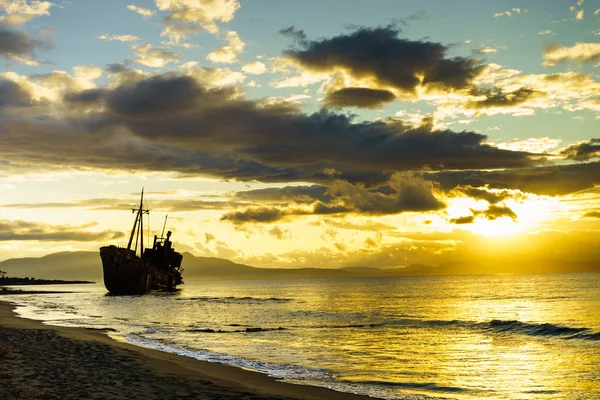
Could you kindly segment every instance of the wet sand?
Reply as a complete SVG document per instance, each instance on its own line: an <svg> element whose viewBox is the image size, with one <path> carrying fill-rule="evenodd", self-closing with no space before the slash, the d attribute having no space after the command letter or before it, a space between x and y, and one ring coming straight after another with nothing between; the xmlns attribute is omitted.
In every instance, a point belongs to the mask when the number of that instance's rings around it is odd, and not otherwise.
<svg viewBox="0 0 600 400"><path fill-rule="evenodd" d="M0 300L0 392L4 400L21 399L235 399L258 400L274 399L341 400L365 400L369 397L346 394L322 388L284 383L262 374L234 367L206 362L150 349L143 348L113 340L100 331L81 328L56 327L45 325L40 322L16 317L11 304Z"/></svg>

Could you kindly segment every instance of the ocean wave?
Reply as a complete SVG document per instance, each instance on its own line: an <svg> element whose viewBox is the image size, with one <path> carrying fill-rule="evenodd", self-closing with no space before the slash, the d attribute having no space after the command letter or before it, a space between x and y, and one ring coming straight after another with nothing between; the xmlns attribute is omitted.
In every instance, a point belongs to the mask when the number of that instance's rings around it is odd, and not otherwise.
<svg viewBox="0 0 600 400"><path fill-rule="evenodd" d="M467 392L471 390L465 388L453 386L449 386L439 385L433 382L394 382L371 380L362 380L358 381L341 381L345 383L367 385L372 386L393 387L407 389L418 389L430 391L434 392L451 393Z"/></svg>
<svg viewBox="0 0 600 400"><path fill-rule="evenodd" d="M232 296L222 297L213 297L203 296L201 297L190 297L174 298L174 300L181 301L202 301L207 302L226 303L241 303L254 304L275 302L276 303L284 303L292 301L292 299L286 298L268 297L270 298L248 297L250 296L242 297L236 297Z"/></svg>
<svg viewBox="0 0 600 400"><path fill-rule="evenodd" d="M484 326L499 332L507 332L507 331L523 333L534 336L560 336L575 335L591 331L586 328L578 328L548 323L536 324L538 323L528 323L515 320L497 320L495 319L483 324Z"/></svg>
<svg viewBox="0 0 600 400"><path fill-rule="evenodd" d="M470 329L481 330L491 333L496 333L503 334L508 333L521 334L529 336L544 337L555 337L563 339L567 339L600 340L600 332L596 332L590 328L580 327L572 327L563 325L548 323L540 323L524 322L516 320L503 320L495 319L485 322L478 322L455 320L426 320L404 319L391 322L389 325L403 325L429 327L446 327Z"/></svg>
<svg viewBox="0 0 600 400"><path fill-rule="evenodd" d="M194 328L186 329L185 332L202 333L253 333L274 331L278 331L289 330L282 327L274 328L248 327L243 329L227 330L216 329L206 328Z"/></svg>
<svg viewBox="0 0 600 400"><path fill-rule="evenodd" d="M297 381L306 381L329 382L333 381L333 376L328 370L320 368L297 366L299 365L270 363L257 360L204 350L194 350L172 344L164 340L147 339L136 334L130 334L125 336L126 340L131 343L140 346L189 357L204 361L230 365L256 371L267 375L277 379L281 379Z"/></svg>
<svg viewBox="0 0 600 400"><path fill-rule="evenodd" d="M334 325L336 324L329 325L325 325L303 326L299 326L296 328L300 328L307 329L305 328L326 329L338 329L361 328L373 328L378 327L386 325L382 323L369 323L367 324L350 324Z"/></svg>

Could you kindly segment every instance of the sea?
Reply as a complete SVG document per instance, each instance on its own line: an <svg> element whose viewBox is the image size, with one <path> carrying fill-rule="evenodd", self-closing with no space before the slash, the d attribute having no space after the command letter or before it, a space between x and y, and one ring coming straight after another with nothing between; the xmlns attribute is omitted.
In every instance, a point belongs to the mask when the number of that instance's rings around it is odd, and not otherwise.
<svg viewBox="0 0 600 400"><path fill-rule="evenodd" d="M211 362L227 364L263 373L287 382L325 387L340 391L388 399L600 399L600 273L564 274L441 276L382 278L229 281L187 281L178 293L158 293L136 296L109 296L102 284L27 286L29 290L67 290L71 293L9 296L3 298L16 303L18 315L54 325L112 329L108 334L118 340Z"/></svg>

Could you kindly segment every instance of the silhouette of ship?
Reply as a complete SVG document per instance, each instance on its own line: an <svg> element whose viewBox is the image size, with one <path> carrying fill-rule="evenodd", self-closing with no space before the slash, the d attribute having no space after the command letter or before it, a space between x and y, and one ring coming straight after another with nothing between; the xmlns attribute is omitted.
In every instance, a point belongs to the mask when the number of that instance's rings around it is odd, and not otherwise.
<svg viewBox="0 0 600 400"><path fill-rule="evenodd" d="M107 290L112 294L126 295L141 294L150 291L174 291L178 285L183 284L181 263L183 256L172 248L171 231L168 231L166 237L163 237L166 221L160 238L155 235L152 248L143 249L143 214L149 214L148 210L143 208L143 198L144 192L142 188L139 207L131 210L137 215L132 229L127 248L118 247L113 245L101 247L100 252L103 267L104 283ZM135 236L135 245L132 250L133 237ZM138 243L140 256L137 255Z"/></svg>

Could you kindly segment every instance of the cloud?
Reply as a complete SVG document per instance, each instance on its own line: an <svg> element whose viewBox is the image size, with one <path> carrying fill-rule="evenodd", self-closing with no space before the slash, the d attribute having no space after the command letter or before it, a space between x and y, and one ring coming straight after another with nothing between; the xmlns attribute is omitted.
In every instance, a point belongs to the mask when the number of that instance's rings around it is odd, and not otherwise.
<svg viewBox="0 0 600 400"><path fill-rule="evenodd" d="M239 90L231 85L242 83L247 78L244 74L238 71L233 71L227 68L207 68L191 66L193 67L187 68L186 75L191 77L202 85L209 87L213 87L217 86L221 87L230 86L231 92L236 92Z"/></svg>
<svg viewBox="0 0 600 400"><path fill-rule="evenodd" d="M156 10L151 10L146 8L140 7L133 5L127 5L127 9L139 14L146 18L152 17L156 12Z"/></svg>
<svg viewBox="0 0 600 400"><path fill-rule="evenodd" d="M523 87L508 93L500 91L494 91L487 89L478 89L473 91L472 95L476 98L467 102L466 106L470 108L475 108L479 109L484 108L504 108L517 106L522 104L536 96L540 96L541 93L529 88Z"/></svg>
<svg viewBox="0 0 600 400"><path fill-rule="evenodd" d="M259 75L264 73L268 70L267 69L265 64L259 61L255 61L247 64L242 67L242 71L245 73L255 75Z"/></svg>
<svg viewBox="0 0 600 400"><path fill-rule="evenodd" d="M551 30L542 30L538 32L538 35L549 35L553 33Z"/></svg>
<svg viewBox="0 0 600 400"><path fill-rule="evenodd" d="M219 34L219 28L216 22L230 22L234 18L236 11L240 8L240 4L238 0L155 0L158 10L170 12L162 21L165 26L160 36L167 36L176 42L202 29L214 34Z"/></svg>
<svg viewBox="0 0 600 400"><path fill-rule="evenodd" d="M98 36L98 38L107 41L115 41L126 42L139 41L140 39L139 37L132 35L112 34L113 35L106 34Z"/></svg>
<svg viewBox="0 0 600 400"><path fill-rule="evenodd" d="M496 142L495 145L500 148L504 149L522 151L530 152L551 153L557 148L561 141L561 139L555 139L548 137L541 137L537 138L530 138L520 139L518 138L512 139L506 142Z"/></svg>
<svg viewBox="0 0 600 400"><path fill-rule="evenodd" d="M485 47L480 49L479 48L478 52L484 54L491 53L495 53L499 50L497 48L489 47Z"/></svg>
<svg viewBox="0 0 600 400"><path fill-rule="evenodd" d="M319 222L325 225L333 227L339 229L351 230L356 231L370 231L374 232L389 231L393 231L397 230L397 226L369 220L366 220L362 222L356 222L354 217L352 222L346 219L340 218L332 219L334 218L327 218L325 219L321 219Z"/></svg>
<svg viewBox="0 0 600 400"><path fill-rule="evenodd" d="M1 24L0 25L0 56L27 65L35 65L40 64L35 55L35 51L40 48L48 47L49 45L26 34L8 29Z"/></svg>
<svg viewBox="0 0 600 400"><path fill-rule="evenodd" d="M327 203L316 201L308 207L289 206L284 208L274 207L253 207L240 211L235 211L224 214L221 220L231 222L235 224L254 223L269 223L278 221L293 216L348 214L381 215L396 214L409 211L434 211L445 207L444 203L436 197L436 190L434 184L424 180L420 174L412 173L396 173L389 180L390 193L367 189L363 184L354 184L341 180L336 180L329 185L327 192L331 197L331 201Z"/></svg>
<svg viewBox="0 0 600 400"><path fill-rule="evenodd" d="M56 209L83 208L95 210L127 210L136 204L136 199L120 198L90 198L64 202L43 202L2 204L0 207L6 208L29 209ZM176 199L158 200L146 201L150 208L155 211L157 210L173 212L180 212L206 210L231 210L232 208L248 206L249 202L221 200L214 201L190 198L184 199Z"/></svg>
<svg viewBox="0 0 600 400"><path fill-rule="evenodd" d="M153 47L150 43L146 45L135 45L131 47L135 52L137 57L134 61L139 64L153 68L162 68L172 62L176 62L180 59L178 55L168 50Z"/></svg>
<svg viewBox="0 0 600 400"><path fill-rule="evenodd" d="M73 67L73 71L76 79L81 79L90 82L92 82L100 78L104 74L105 70L99 67L88 65L79 65Z"/></svg>
<svg viewBox="0 0 600 400"><path fill-rule="evenodd" d="M261 207L252 207L254 208L249 208L243 211L230 212L225 214L221 219L223 221L229 221L235 224L254 223L270 223L278 221L289 215L307 215L311 212L307 210L282 210L277 208Z"/></svg>
<svg viewBox="0 0 600 400"><path fill-rule="evenodd" d="M199 45L178 41L180 42L176 42L172 40L168 40L170 41L161 41L161 44L164 45L178 47L184 48L186 49L195 48L199 47Z"/></svg>
<svg viewBox="0 0 600 400"><path fill-rule="evenodd" d="M103 241L118 239L124 237L124 233L110 230L95 232L86 231L86 229L97 224L92 223L79 226L61 225L53 225L37 222L5 220L0 220L0 241L34 241L57 242L73 241L78 242Z"/></svg>
<svg viewBox="0 0 600 400"><path fill-rule="evenodd" d="M561 108L568 111L589 110L596 112L600 117L600 103L597 97L600 85L594 75L570 71L551 74L523 74L517 70L507 69L497 64L488 64L480 76L473 81L475 87L448 95L439 94L433 97L433 105L438 107L434 112L437 126L448 126L462 116L469 118L500 115L504 114L518 116L534 115L538 109L549 110L553 108Z"/></svg>
<svg viewBox="0 0 600 400"><path fill-rule="evenodd" d="M481 187L475 187L468 185L464 186L460 185L452 189L451 193L455 195L462 195L479 200L484 200L491 204L495 204L503 201L507 199L523 199L524 197L522 193L509 190L505 190L491 189L487 186Z"/></svg>
<svg viewBox="0 0 600 400"><path fill-rule="evenodd" d="M268 231L270 235L278 239L279 240L283 240L290 236L290 231L288 230L282 230L280 227L276 226L274 227Z"/></svg>
<svg viewBox="0 0 600 400"><path fill-rule="evenodd" d="M296 30L295 26L290 26L290 27L282 29L278 33L282 35L291 38L297 42L304 45L308 44L308 38L306 34L303 30L297 29Z"/></svg>
<svg viewBox="0 0 600 400"><path fill-rule="evenodd" d="M25 90L18 84L10 80L0 79L0 110L11 107L23 107L27 106L32 105L33 99L30 93Z"/></svg>
<svg viewBox="0 0 600 400"><path fill-rule="evenodd" d="M501 206L492 204L485 210L475 210L471 209L472 215L468 216L459 217L454 219L451 219L447 222L454 224L469 224L474 223L477 217L481 216L488 220L494 220L505 217L509 218L516 222L518 216L507 206Z"/></svg>
<svg viewBox="0 0 600 400"><path fill-rule="evenodd" d="M5 15L0 16L0 21L10 25L19 25L29 21L37 17L45 15L50 15L49 10L53 7L57 6L57 4L46 1L34 1L28 2L24 0L2 0L0 3L0 9L4 11Z"/></svg>
<svg viewBox="0 0 600 400"><path fill-rule="evenodd" d="M593 138L588 141L581 142L567 147L559 151L559 155L564 157L568 159L579 160L588 160L595 157L600 157L600 138Z"/></svg>
<svg viewBox="0 0 600 400"><path fill-rule="evenodd" d="M234 198L241 201L277 203L285 202L306 203L313 203L314 201L329 202L333 198L327 193L327 186L315 185L309 186L288 186L280 188L274 188L258 189L246 191L239 191L235 193Z"/></svg>
<svg viewBox="0 0 600 400"><path fill-rule="evenodd" d="M527 10L524 10L520 8L511 8L513 9L502 12L495 13L494 16L496 18L505 16L510 17L514 15L515 14L520 14L523 12L527 12Z"/></svg>
<svg viewBox="0 0 600 400"><path fill-rule="evenodd" d="M600 218L600 211L588 211L590 212L586 212L583 216L583 218Z"/></svg>
<svg viewBox="0 0 600 400"><path fill-rule="evenodd" d="M441 171L424 174L425 178L439 183L442 190L450 190L459 185L468 185L479 187L487 185L491 188L500 189L510 188L540 195L563 195L594 187L600 184L600 162L590 162L573 164L546 166L541 166L533 168L520 168L491 171Z"/></svg>
<svg viewBox="0 0 600 400"><path fill-rule="evenodd" d="M475 215L471 215L467 216L464 216L456 218L450 219L448 222L452 224L469 224L474 223L475 219Z"/></svg>
<svg viewBox="0 0 600 400"><path fill-rule="evenodd" d="M382 106L387 103L395 100L395 95L391 92L387 90L372 89L366 88L357 88L351 87L337 90L333 92L327 93L324 103L325 107L338 108L350 107L369 108L376 108Z"/></svg>
<svg viewBox="0 0 600 400"><path fill-rule="evenodd" d="M62 100L70 112L59 118L54 117L55 110L38 109L39 117L4 116L0 134L0 155L9 162L48 167L56 166L57 160L64 166L97 168L172 171L196 175L208 175L240 180L326 182L332 179L322 171L327 168L338 170L341 178L356 182L384 182L395 171L406 171L425 167L457 169L523 167L537 164L531 153L499 149L486 143L486 135L466 131L436 130L429 124L413 127L398 120L355 123L350 116L324 111L306 115L293 108L244 99L236 88L204 84L200 79L210 80L216 76L212 70L192 71L185 74L168 73L148 77L138 74L107 88L73 89L53 102L51 107L60 109ZM119 74L130 74L130 70L112 67ZM57 78L74 81L65 74L59 74Z"/></svg>
<svg viewBox="0 0 600 400"><path fill-rule="evenodd" d="M488 208L488 209L483 211L477 212L477 215L483 215L486 219L491 220L495 220L499 218L506 217L510 218L516 222L517 216L508 206L500 206L492 204Z"/></svg>
<svg viewBox="0 0 600 400"><path fill-rule="evenodd" d="M483 70L476 60L460 57L449 58L445 55L449 48L437 42L415 41L398 38L399 31L392 26L376 28L360 28L348 34L326 39L311 41L304 39L297 42L299 48L288 50L284 53L290 60L299 66L313 72L330 73L343 72L355 79L370 80L382 89L391 87L403 92L414 94L418 87L437 86L459 89L466 87ZM284 31L299 37L304 37L291 27Z"/></svg>
<svg viewBox="0 0 600 400"><path fill-rule="evenodd" d="M227 45L217 50L212 52L207 55L206 59L215 63L232 63L239 62L237 58L242 52L246 44L240 39L238 34L233 31L229 31L226 36Z"/></svg>
<svg viewBox="0 0 600 400"><path fill-rule="evenodd" d="M551 67L561 63L571 62L580 65L592 63L600 61L600 43L582 43L580 42L570 47L563 47L556 45L548 45L544 50L544 60L543 65Z"/></svg>

